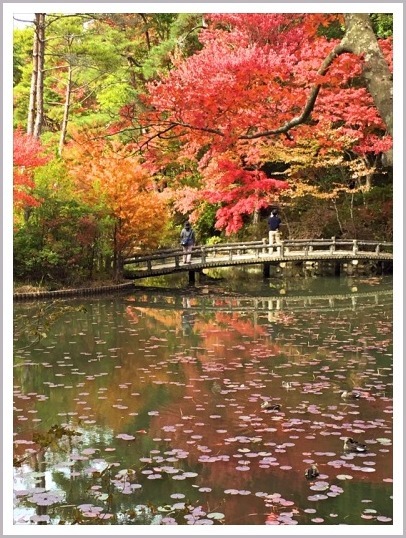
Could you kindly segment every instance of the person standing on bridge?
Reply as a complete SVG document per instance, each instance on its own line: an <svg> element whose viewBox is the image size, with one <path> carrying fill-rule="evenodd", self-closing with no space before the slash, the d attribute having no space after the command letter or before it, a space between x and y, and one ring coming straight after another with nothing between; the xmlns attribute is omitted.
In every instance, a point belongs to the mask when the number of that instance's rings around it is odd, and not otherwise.
<svg viewBox="0 0 406 538"><path fill-rule="evenodd" d="M268 217L269 238L269 242L270 246L271 246L280 242L280 231L281 220L276 209L273 209L269 218Z"/></svg>
<svg viewBox="0 0 406 538"><path fill-rule="evenodd" d="M192 249L196 242L194 230L192 228L189 221L186 221L180 235L180 239L183 250L183 263L190 264L191 262Z"/></svg>

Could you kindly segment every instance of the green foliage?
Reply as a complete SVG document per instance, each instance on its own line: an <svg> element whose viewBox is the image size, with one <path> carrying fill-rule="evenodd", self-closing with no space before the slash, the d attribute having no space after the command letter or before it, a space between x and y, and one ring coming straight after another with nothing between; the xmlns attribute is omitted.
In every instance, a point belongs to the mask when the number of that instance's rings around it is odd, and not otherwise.
<svg viewBox="0 0 406 538"><path fill-rule="evenodd" d="M344 25L339 22L336 20L332 22L327 26L320 26L318 30L318 35L324 36L328 39L340 39L344 36L345 30Z"/></svg>
<svg viewBox="0 0 406 538"><path fill-rule="evenodd" d="M372 24L374 31L379 38L385 38L389 37L393 35L393 13L371 13L370 16Z"/></svg>
<svg viewBox="0 0 406 538"><path fill-rule="evenodd" d="M14 274L16 279L22 280L26 279L31 280L72 284L91 278L100 270L97 266L98 258L103 255L105 248L103 229L109 225L104 218L99 218L91 208L77 200L69 199L69 190L49 187L49 191L42 183L37 190L42 196L44 201L39 207L33 208L21 227L14 233ZM56 179L54 185L58 185Z"/></svg>
<svg viewBox="0 0 406 538"><path fill-rule="evenodd" d="M33 28L27 27L28 28L14 30L13 37L13 86L19 83L23 75L23 71L28 67L31 71L31 56L33 40Z"/></svg>
<svg viewBox="0 0 406 538"><path fill-rule="evenodd" d="M180 57L184 58L190 56L201 48L201 44L198 40L198 31L202 26L202 15L182 13L180 14L172 15L168 29L168 37L151 48L143 64L143 74L147 80L155 78L163 71L171 69L173 60Z"/></svg>
<svg viewBox="0 0 406 538"><path fill-rule="evenodd" d="M199 205L197 212L199 216L198 221L195 226L195 230L200 238L215 236L219 236L220 232L215 228L216 214L218 207L217 205L208 203L209 202L204 202Z"/></svg>
<svg viewBox="0 0 406 538"><path fill-rule="evenodd" d="M116 117L120 109L127 103L136 99L137 92L125 81L119 81L116 74L111 74L106 76L103 87L101 87L97 94L97 101L99 105L99 114L104 114L105 119L111 121L112 118ZM78 124L83 125L83 121ZM99 115L100 119L103 116Z"/></svg>
<svg viewBox="0 0 406 538"><path fill-rule="evenodd" d="M208 246L213 246L221 243L222 241L221 237L217 236L213 236L208 238L207 237L205 244Z"/></svg>

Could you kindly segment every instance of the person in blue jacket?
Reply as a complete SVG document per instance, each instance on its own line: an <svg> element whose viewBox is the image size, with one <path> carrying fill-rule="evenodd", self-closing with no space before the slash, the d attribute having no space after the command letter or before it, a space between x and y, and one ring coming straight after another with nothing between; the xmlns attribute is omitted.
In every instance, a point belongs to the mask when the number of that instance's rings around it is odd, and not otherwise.
<svg viewBox="0 0 406 538"><path fill-rule="evenodd" d="M180 235L180 241L183 248L183 263L190 264L191 262L192 249L196 242L194 230L192 228L189 221L186 221Z"/></svg>
<svg viewBox="0 0 406 538"><path fill-rule="evenodd" d="M280 242L280 226L282 221L278 214L278 212L275 208L271 213L270 217L268 219L269 238L269 242L270 246L272 246Z"/></svg>

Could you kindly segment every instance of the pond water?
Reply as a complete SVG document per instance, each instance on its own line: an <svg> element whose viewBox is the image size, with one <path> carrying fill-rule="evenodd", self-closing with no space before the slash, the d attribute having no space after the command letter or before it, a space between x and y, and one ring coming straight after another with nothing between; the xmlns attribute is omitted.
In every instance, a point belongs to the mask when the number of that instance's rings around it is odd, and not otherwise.
<svg viewBox="0 0 406 538"><path fill-rule="evenodd" d="M14 363L14 521L15 525L57 524L106 525L393 525L392 484L392 281L390 277L331 278L326 277L263 281L258 274L246 273L239 278L180 289L144 288L115 296L15 304ZM344 450L346 436L365 444L365 451ZM307 480L305 470L316 463L319 475ZM357 390L359 398L342 397L343 391Z"/></svg>

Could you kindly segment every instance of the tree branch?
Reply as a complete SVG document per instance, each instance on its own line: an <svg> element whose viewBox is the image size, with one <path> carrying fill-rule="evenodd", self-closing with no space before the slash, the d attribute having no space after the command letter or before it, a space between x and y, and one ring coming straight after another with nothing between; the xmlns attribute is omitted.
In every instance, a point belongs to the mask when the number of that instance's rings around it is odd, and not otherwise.
<svg viewBox="0 0 406 538"><path fill-rule="evenodd" d="M321 86L321 84L317 84L312 87L306 103L302 112L299 116L293 118L277 129L269 130L249 135L241 135L238 139L253 139L273 135L286 133L287 134L289 130L305 122L310 116L314 108ZM345 50L341 43L333 49L323 62L317 73L319 75L325 75L334 59L345 51Z"/></svg>
<svg viewBox="0 0 406 538"><path fill-rule="evenodd" d="M322 84L315 84L311 89L306 103L301 114L293 118L278 128L259 132L252 134L247 134L238 136L238 140L247 140L281 134L288 134L291 129L303 123L308 120L314 107ZM218 129L206 127L200 127L182 122L171 122L170 126L157 133L153 134L143 145L144 147L151 139L159 137L174 128L178 126L193 130L198 130L204 132L215 134L219 136L225 136L225 133ZM327 73L328 70L335 58L347 50L341 42L335 47L325 59L316 74L321 76Z"/></svg>

